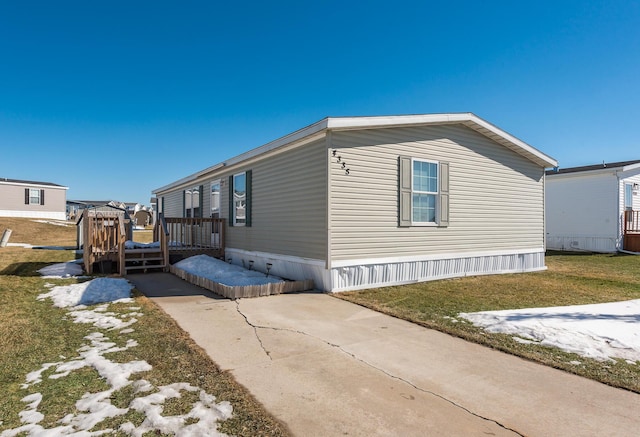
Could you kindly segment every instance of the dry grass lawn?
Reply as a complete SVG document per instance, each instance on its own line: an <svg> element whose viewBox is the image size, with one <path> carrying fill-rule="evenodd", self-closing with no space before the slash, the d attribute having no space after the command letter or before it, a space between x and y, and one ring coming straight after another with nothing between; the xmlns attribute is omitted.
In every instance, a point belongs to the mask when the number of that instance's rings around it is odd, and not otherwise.
<svg viewBox="0 0 640 437"><path fill-rule="evenodd" d="M11 229L12 233L8 243L21 243L34 245L53 246L76 247L77 241L76 227L75 222L69 221L47 220L4 217L0 217L0 236L7 229ZM41 222L46 220L48 223ZM57 225L51 224L56 223Z"/></svg>
<svg viewBox="0 0 640 437"><path fill-rule="evenodd" d="M19 414L26 406L21 400L28 392L21 388L27 374L40 368L44 363L60 361L60 357L77 357L79 347L86 342L87 325L72 322L64 309L54 308L49 300L39 301L35 298L46 291L45 283L74 284L78 279L43 279L36 270L51 263L73 260L76 252L68 250L37 250L18 247L0 247L0 385L3 391L0 401L0 432L21 426ZM286 436L291 435L286 426L270 415L258 401L227 372L221 371L202 349L169 317L152 302L134 290L135 301L143 315L138 317L132 337L139 344L135 348L110 354L110 358L116 361L144 360L153 366L152 370L139 375L157 386L180 382L186 382L216 396L217 401L230 401L234 410L233 417L220 423L219 431L235 436ZM75 401L87 392L94 393L105 389L105 383L94 369L84 369L64 378L52 380L45 378L37 387L44 397L38 410L46 414L40 425L52 427L58 425L60 419L76 409ZM38 245L75 245L75 226L70 228L33 222L27 219L0 219L0 233L7 227L15 230L10 241ZM111 400L116 407L126 407L136 395L128 385L114 394ZM180 414L195 401L186 397L167 404L165 414ZM99 426L115 428L125 419L139 424L144 418L133 412L126 416L105 421ZM108 311L118 311L118 305L111 305Z"/></svg>

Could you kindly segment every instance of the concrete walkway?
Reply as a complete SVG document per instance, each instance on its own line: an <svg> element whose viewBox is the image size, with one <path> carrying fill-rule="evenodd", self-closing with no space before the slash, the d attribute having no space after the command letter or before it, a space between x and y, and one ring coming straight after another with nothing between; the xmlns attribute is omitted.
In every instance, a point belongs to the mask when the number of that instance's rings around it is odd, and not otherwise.
<svg viewBox="0 0 640 437"><path fill-rule="evenodd" d="M218 298L169 274L131 275L127 278L176 320L222 369L229 370L271 413L285 422L297 436L462 436L485 435L567 436L637 436L640 429L640 395L615 388L502 353L366 309L324 294L291 294L233 301Z"/></svg>

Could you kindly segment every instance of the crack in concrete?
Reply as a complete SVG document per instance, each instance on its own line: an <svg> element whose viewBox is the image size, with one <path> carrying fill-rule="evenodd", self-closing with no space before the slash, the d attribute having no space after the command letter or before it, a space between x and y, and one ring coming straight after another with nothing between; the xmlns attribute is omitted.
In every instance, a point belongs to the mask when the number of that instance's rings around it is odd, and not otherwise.
<svg viewBox="0 0 640 437"><path fill-rule="evenodd" d="M268 326L256 325L250 322L248 318L239 308L239 298L236 302L236 308L238 312L245 320L247 324L253 328L257 339L262 348L272 361L273 359L264 346L257 330L260 329L289 332L307 336L322 342L334 348L373 369L382 373L391 378L402 382L421 392L434 396L458 408L475 417L495 424L501 428L514 433L521 437L525 437L525 435L505 425L494 419L486 417L474 412L452 400L432 391L420 387L410 381L398 376L392 374L381 368L377 367L357 356L353 353L345 350L339 345L331 342L319 337L310 334L306 332L289 328L280 328Z"/></svg>
<svg viewBox="0 0 640 437"><path fill-rule="evenodd" d="M247 324L253 328L256 338L258 341L261 347L270 360L273 361L273 359L270 354L270 353L265 347L258 333L257 329L260 328L264 328L260 326L257 326L251 323L246 315L240 310L240 306L239 305L240 301L241 300L237 299L235 301L236 305L236 309L239 314L243 317Z"/></svg>

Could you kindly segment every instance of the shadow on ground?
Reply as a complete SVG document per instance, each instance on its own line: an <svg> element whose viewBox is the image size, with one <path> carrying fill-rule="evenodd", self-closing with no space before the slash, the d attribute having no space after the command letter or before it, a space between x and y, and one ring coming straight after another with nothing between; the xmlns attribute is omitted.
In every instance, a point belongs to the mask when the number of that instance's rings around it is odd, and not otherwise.
<svg viewBox="0 0 640 437"><path fill-rule="evenodd" d="M216 300L227 300L227 299L195 285L189 283L181 279L170 273L139 273L135 274L130 274L126 276L127 280L134 285L137 290L149 298L166 297L200 296Z"/></svg>
<svg viewBox="0 0 640 437"><path fill-rule="evenodd" d="M15 263L8 265L4 270L0 271L0 275L7 275L28 277L41 276L38 270L50 265L52 263L40 262L24 262L22 263Z"/></svg>

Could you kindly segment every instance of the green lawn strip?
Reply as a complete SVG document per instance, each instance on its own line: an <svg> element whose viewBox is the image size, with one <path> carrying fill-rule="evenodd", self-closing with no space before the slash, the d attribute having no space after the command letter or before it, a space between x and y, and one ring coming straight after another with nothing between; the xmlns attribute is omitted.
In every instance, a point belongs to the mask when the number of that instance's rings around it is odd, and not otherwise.
<svg viewBox="0 0 640 437"><path fill-rule="evenodd" d="M620 301L640 298L640 257L626 256L572 254L554 254L547 258L548 271L534 273L482 276L419 283L409 285L340 293L333 296L400 318L465 339L611 385L640 393L640 366L620 360L603 362L564 352L558 349L532 344L520 344L510 335L489 333L456 316L461 313L470 312L587 304Z"/></svg>
<svg viewBox="0 0 640 437"><path fill-rule="evenodd" d="M132 327L136 330L128 336L139 342L140 346L122 352L122 354L135 354L132 358L146 360L154 368L143 376L155 386L165 385L175 382L186 382L216 396L216 401L230 401L234 410L233 417L219 424L219 431L229 434L240 436L285 436L290 434L285 425L279 422L265 411L261 404L242 386L238 384L228 372L222 371L213 363L205 352L168 316L154 304L143 296L138 296L135 303L141 307L144 314ZM184 409L187 403L182 400L171 400L176 415Z"/></svg>
<svg viewBox="0 0 640 437"><path fill-rule="evenodd" d="M42 381L25 389L21 388L29 372L41 369L43 364L59 362L78 357L78 348L89 342L83 337L92 332L102 332L118 345L124 345L127 339L135 339L139 345L123 351L104 355L115 362L145 361L153 366L152 370L133 374L131 380L146 379L156 387L177 383L188 383L216 397L216 402L229 401L233 407L233 417L219 424L219 430L230 435L245 436L290 436L286 426L275 419L227 372L222 372L176 323L149 300L135 293L135 303L110 304L108 311L128 313L127 307L138 306L143 314L131 327L135 331L122 336L113 331L101 330L92 325L73 322L66 309L55 308L50 300L37 301L37 296L49 290L44 284L73 284L77 279L43 279L35 271L43 265L73 258L73 252L12 249L6 252L0 251L0 313L4 315L0 320L0 384L4 389L0 402L0 431L22 425L17 414L27 406L21 399L31 393L40 392L44 397L38 408L46 417L39 424L49 427L60 425L59 420L67 414L76 412L75 403L86 392L97 393L109 387L94 369L84 368L58 379L47 378L55 371L53 367L42 373ZM198 393L182 392L182 398L167 400L163 415L183 414L190 410ZM138 425L145 419L143 415L131 409L126 415L103 421L92 430L115 429L126 420ZM114 392L110 400L115 407L126 408L137 395L130 385Z"/></svg>
<svg viewBox="0 0 640 437"><path fill-rule="evenodd" d="M19 400L33 391L20 388L28 373L40 369L44 363L60 362L64 359L77 356L77 349L86 341L82 338L87 334L87 327L67 320L65 310L53 307L50 301L37 301L36 297L47 290L44 285L48 280L13 276L0 276L0 313L6 316L0 321L0 337L4 339L0 360L0 385L6 388L5 394L0 401L0 416L3 421L2 427L14 428L20 425L17 413L25 408L25 404ZM68 413L74 408L73 402L66 402L70 399L78 399L86 391L93 389L103 390L104 383L98 379L96 372L79 372L72 377L56 381L45 379L33 389L41 392L44 396L40 409L48 412L42 425L49 426ZM68 284L76 280L67 280Z"/></svg>

